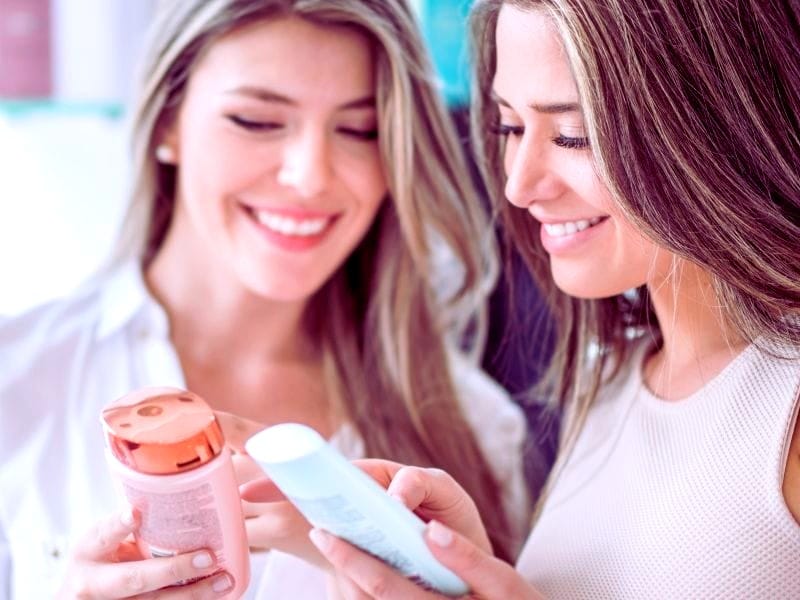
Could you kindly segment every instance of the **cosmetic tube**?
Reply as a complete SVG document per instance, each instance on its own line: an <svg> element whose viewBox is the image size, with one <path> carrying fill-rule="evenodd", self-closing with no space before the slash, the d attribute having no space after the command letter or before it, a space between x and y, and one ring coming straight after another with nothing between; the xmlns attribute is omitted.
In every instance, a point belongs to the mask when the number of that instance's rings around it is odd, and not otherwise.
<svg viewBox="0 0 800 600"><path fill-rule="evenodd" d="M107 460L112 472L120 483L128 504L141 514L141 523L134 535L144 558L167 556L203 549L214 551L219 570L226 570L234 580L233 589L223 598L234 599L244 594L250 578L249 552L238 488L229 450L225 445L222 431L211 408L196 394L173 388L145 388L130 393L105 408L101 417L105 435Z"/></svg>
<svg viewBox="0 0 800 600"><path fill-rule="evenodd" d="M270 427L254 435L245 444L246 451L261 467L283 493L313 525L346 540L391 565L401 573L427 588L449 596L461 596L469 591L464 582L435 559L424 541L425 523L398 500L390 497L380 485L336 451L314 430L302 424L286 423Z"/></svg>

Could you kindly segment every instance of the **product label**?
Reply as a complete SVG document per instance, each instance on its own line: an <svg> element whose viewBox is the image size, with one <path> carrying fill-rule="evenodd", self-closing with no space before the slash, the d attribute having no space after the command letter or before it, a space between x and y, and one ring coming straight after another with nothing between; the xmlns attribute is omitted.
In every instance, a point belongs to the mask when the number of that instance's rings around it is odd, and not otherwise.
<svg viewBox="0 0 800 600"><path fill-rule="evenodd" d="M344 497L337 495L323 498L311 499L292 498L292 502L296 505L311 523L340 537L381 559L405 575L418 579L418 575L414 570L412 562L387 538L382 531L372 526L357 509L350 505Z"/></svg>
<svg viewBox="0 0 800 600"><path fill-rule="evenodd" d="M222 530L215 507L211 484L205 483L192 489L173 493L157 493L141 490L127 483L123 485L128 500L141 514L141 523L138 533L139 538L151 547L151 553L155 556L162 556L190 551L202 548L208 548L216 551L218 562L223 563L221 552L223 546Z"/></svg>

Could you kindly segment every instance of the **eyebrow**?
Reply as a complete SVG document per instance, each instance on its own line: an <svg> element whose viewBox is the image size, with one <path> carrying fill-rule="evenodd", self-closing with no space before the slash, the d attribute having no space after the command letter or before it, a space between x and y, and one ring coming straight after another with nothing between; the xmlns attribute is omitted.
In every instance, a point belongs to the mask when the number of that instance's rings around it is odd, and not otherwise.
<svg viewBox="0 0 800 600"><path fill-rule="evenodd" d="M573 112L581 112L582 110L580 104L573 102L564 102L562 103L550 103L546 104L540 103L532 103L528 105L528 107L539 113L548 114L559 114ZM491 95L492 100L498 104L508 108L512 108L510 104L496 93L492 90Z"/></svg>
<svg viewBox="0 0 800 600"><path fill-rule="evenodd" d="M231 94L248 96L264 102L278 103L293 106L297 106L299 102L287 96L262 87L252 86L241 86L226 91L227 94ZM374 96L366 96L342 104L336 107L339 110L346 110L375 108L376 100Z"/></svg>

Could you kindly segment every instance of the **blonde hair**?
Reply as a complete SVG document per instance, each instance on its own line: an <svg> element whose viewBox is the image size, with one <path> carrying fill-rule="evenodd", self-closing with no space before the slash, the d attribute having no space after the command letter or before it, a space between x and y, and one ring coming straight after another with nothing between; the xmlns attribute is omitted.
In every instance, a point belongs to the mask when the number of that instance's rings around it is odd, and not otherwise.
<svg viewBox="0 0 800 600"><path fill-rule="evenodd" d="M572 298L555 288L534 220L520 217L502 198L502 148L498 138L485 135L499 118L490 96L495 69L495 32L498 13L503 4L547 13L559 31L575 77L597 171L625 215L659 245L708 272L725 320L745 341L771 347L772 343L797 345L800 335L800 100L796 92L800 81L800 17L796 3L755 1L675 0L480 0L473 9L472 28L477 71L473 128L483 170L505 226L549 301L557 333L557 348L542 384L553 401L574 415L561 448L571 445L606 373L612 378L630 350L632 339L645 332L660 343L661 331L652 311L646 288L599 301Z"/></svg>
<svg viewBox="0 0 800 600"><path fill-rule="evenodd" d="M513 545L498 486L457 401L457 393L448 362L448 345L455 343L478 353L482 342L484 299L495 277L496 265L491 237L451 124L435 89L431 67L409 6L400 0L172 0L163 4L154 27L143 66L144 82L132 125L134 187L124 234L118 251L119 261L134 255L147 265L158 250L168 229L174 204L175 168L157 163L154 157L160 134L171 123L181 103L193 66L216 39L231 31L265 19L295 16L323 25L345 25L365 32L374 46L379 145L390 191L370 231L349 259L309 301L307 328L324 350L342 412L364 438L367 454L408 463L441 467L451 473L476 500L499 554L508 557ZM445 245L460 270L460 283L448 294L434 288L433 242Z"/></svg>

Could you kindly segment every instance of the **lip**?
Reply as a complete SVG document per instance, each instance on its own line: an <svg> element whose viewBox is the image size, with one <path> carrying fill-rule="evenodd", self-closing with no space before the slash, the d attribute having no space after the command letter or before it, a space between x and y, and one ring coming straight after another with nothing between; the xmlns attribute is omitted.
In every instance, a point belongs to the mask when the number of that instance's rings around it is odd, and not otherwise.
<svg viewBox="0 0 800 600"><path fill-rule="evenodd" d="M602 215L602 219L599 223L584 230L561 236L553 236L549 234L543 224L556 224L582 220L580 219L536 219L540 221L540 239L545 250L551 255L567 254L579 250L582 245L603 233L610 219L608 215Z"/></svg>
<svg viewBox="0 0 800 600"><path fill-rule="evenodd" d="M333 228L339 216L317 211L311 211L303 209L290 208L257 207L241 203L240 207L247 221L259 236L278 249L291 252L301 252L310 250L320 245ZM254 213L257 210L264 210L277 215L298 219L314 219L327 218L331 219L324 229L317 234L304 236L283 234L267 227L258 221Z"/></svg>

